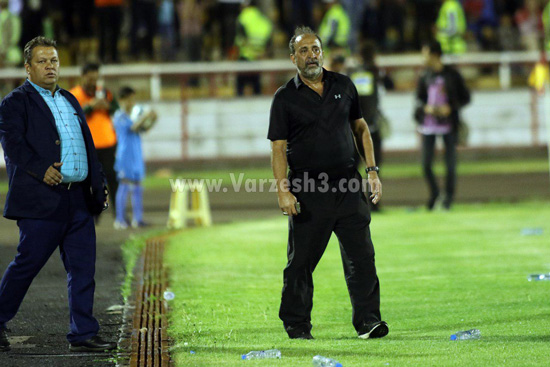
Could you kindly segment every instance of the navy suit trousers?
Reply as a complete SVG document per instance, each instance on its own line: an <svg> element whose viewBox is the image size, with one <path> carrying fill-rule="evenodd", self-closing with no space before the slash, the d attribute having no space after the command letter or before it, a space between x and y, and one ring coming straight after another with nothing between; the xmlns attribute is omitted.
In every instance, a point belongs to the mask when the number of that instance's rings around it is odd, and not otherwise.
<svg viewBox="0 0 550 367"><path fill-rule="evenodd" d="M15 258L9 265L0 283L0 328L15 316L31 283L58 246L67 275L68 296L70 313L70 331L67 335L67 339L72 343L86 340L96 335L99 329L99 324L93 316L93 302L95 286L94 277L95 272L96 246L95 228L93 218L86 206L82 186L72 187L70 191L65 187L58 187L54 188L62 193L60 204L52 216L44 219L19 219L17 223L20 230L20 240Z"/></svg>

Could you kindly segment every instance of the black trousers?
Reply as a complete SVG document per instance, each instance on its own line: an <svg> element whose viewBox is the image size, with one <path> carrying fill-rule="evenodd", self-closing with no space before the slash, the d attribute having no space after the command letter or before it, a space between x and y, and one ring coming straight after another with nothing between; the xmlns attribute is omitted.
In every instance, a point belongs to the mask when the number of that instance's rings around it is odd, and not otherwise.
<svg viewBox="0 0 550 367"><path fill-rule="evenodd" d="M136 0L132 2L131 9L131 34L130 32L131 50L133 57L138 57L143 48L150 59L154 59L154 37L157 32L157 8L154 2ZM140 39L141 30L145 32L143 40Z"/></svg>
<svg viewBox="0 0 550 367"><path fill-rule="evenodd" d="M447 170L445 187L446 193L445 201L450 204L452 201L454 196L456 183L456 143L457 137L455 131L441 136L443 139L445 147L445 161ZM424 175L429 187L431 198L435 198L439 195L440 191L434 174L432 168L435 151L435 144L437 135L422 135L422 163Z"/></svg>
<svg viewBox="0 0 550 367"><path fill-rule="evenodd" d="M372 141L373 143L373 147L376 164L380 167L382 163L382 140L379 129L375 131L371 132L370 131Z"/></svg>
<svg viewBox="0 0 550 367"><path fill-rule="evenodd" d="M374 248L371 239L369 226L370 216L366 197L361 190L354 192L342 192L338 190L340 180L325 181L327 192L318 192L323 185L322 181L316 181L317 189L313 192L296 192L294 188L297 177L290 177L294 193L301 205L301 213L295 217L289 217L288 262L284 272L284 283L279 315L287 331L298 329L310 330L313 293L314 288L312 274L321 258L333 232L338 237L347 285L353 309L352 321L355 328L359 329L364 322L370 323L381 319L379 281L376 273ZM353 178L359 178L358 173L354 171ZM349 182L349 178L345 178L344 182ZM337 189L334 193L333 188Z"/></svg>
<svg viewBox="0 0 550 367"><path fill-rule="evenodd" d="M373 144L373 149L376 163L378 167L381 167L382 163L382 139L379 130L375 130L370 133ZM368 204L372 211L376 211L380 210L379 204L373 204L373 203L369 201Z"/></svg>
<svg viewBox="0 0 550 367"><path fill-rule="evenodd" d="M237 19L239 15L241 6L239 3L229 2L217 2L218 5L215 8L215 19L219 19L221 30L221 43L223 54L223 56L227 56L229 51L234 44L236 34L237 24Z"/></svg>
<svg viewBox="0 0 550 367"><path fill-rule="evenodd" d="M236 82L237 86L237 92L238 96L243 96L246 85L250 85L253 89L253 95L260 95L261 93L260 74L254 73L249 73L245 74L238 74Z"/></svg>
<svg viewBox="0 0 550 367"><path fill-rule="evenodd" d="M108 148L96 149L98 159L102 166L106 177L109 191L109 203L112 210L113 216L116 216L116 204L116 194L118 187L118 182L116 173L114 169L115 158L116 150L116 145Z"/></svg>
<svg viewBox="0 0 550 367"><path fill-rule="evenodd" d="M109 6L105 7L96 7L98 18L100 44L99 49L99 55L100 59L103 63L110 62L119 62L118 45L118 39L119 41L122 19L122 11L120 6Z"/></svg>

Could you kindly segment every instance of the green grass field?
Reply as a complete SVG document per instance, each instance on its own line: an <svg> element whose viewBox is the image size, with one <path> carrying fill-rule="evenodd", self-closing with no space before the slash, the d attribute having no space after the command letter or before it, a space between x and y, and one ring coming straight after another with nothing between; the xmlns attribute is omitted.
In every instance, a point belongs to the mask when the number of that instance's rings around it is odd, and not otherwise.
<svg viewBox="0 0 550 367"><path fill-rule="evenodd" d="M171 273L171 286L177 297L171 302L170 333L174 341L172 355L178 366L311 366L312 356L319 354L337 359L346 366L545 366L549 364L550 320L550 282L527 282L527 274L550 271L550 205L545 201L517 204L457 205L452 212L428 213L422 210L391 209L374 216L371 227L377 254L377 264L381 285L383 318L390 324L390 334L384 339L359 341L351 324L351 308L345 284L337 242L334 235L314 275L315 289L312 332L316 339L311 341L288 339L278 318L282 273L286 260L286 221L282 216L268 220L238 223L187 230L171 240L165 259ZM249 350L280 348L284 357L280 360L241 361L240 356ZM483 339L475 341L449 341L450 333L478 327ZM527 227L541 227L545 232L538 236L522 236L521 230Z"/></svg>
<svg viewBox="0 0 550 367"><path fill-rule="evenodd" d="M273 178L270 166L261 168L247 168L241 169L233 168L210 170L188 170L174 173L167 177L163 175L155 175L155 172L149 172L143 183L146 189L164 189L170 187L170 183L169 178L214 179L222 179L224 187L231 187L231 178L230 173L234 173L236 180L240 173L244 173L244 179L254 179ZM500 160L472 161L459 162L458 171L459 176L491 174L528 173L547 173L549 168L547 159L526 159L508 160L498 159ZM383 166L382 171L382 177L387 178L422 178L422 173L420 164L403 163L388 163ZM440 159L434 164L434 170L437 175L443 175L445 171L443 163ZM8 189L8 184L5 180L0 182L0 194L6 194Z"/></svg>
<svg viewBox="0 0 550 367"><path fill-rule="evenodd" d="M471 161L459 162L458 171L459 176L492 174L527 173L547 173L549 168L547 159L528 159L506 160ZM211 179L222 179L224 187L231 187L231 178L230 173L234 174L236 180L241 172L244 173L244 179L257 179L272 178L273 176L270 166L260 168L251 168L237 169L233 168L212 170L192 171L175 172L170 178ZM402 163L389 163L383 165L381 174L383 178L423 178L420 164ZM156 176L151 171L144 182L145 189L153 189L170 187L169 178ZM439 160L434 164L434 170L437 175L444 175L445 169L443 162Z"/></svg>

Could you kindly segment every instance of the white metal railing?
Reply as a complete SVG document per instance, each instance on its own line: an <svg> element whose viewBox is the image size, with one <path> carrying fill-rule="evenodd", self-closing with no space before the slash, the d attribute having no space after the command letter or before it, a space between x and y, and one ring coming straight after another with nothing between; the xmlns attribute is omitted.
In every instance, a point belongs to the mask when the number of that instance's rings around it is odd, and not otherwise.
<svg viewBox="0 0 550 367"><path fill-rule="evenodd" d="M148 77L150 81L150 94L153 101L161 100L162 76L185 76L221 74L230 74L248 72L292 72L296 69L288 59L279 59L249 62L224 61L217 62L173 63L139 64L107 65L102 66L101 73L104 78L131 77ZM529 52L497 52L467 53L463 55L449 56L444 58L446 63L457 65L474 65L484 66L489 65L498 66L500 85L502 89L508 89L511 84L511 64L533 64L540 60L540 53L535 51ZM422 56L418 54L405 54L401 55L385 55L379 56L377 61L380 67L389 68L418 68L422 66ZM25 73L23 68L2 68L0 72L0 80L13 80L23 78ZM81 68L74 66L61 68L60 78L76 78L80 76ZM350 63L354 63L353 58Z"/></svg>

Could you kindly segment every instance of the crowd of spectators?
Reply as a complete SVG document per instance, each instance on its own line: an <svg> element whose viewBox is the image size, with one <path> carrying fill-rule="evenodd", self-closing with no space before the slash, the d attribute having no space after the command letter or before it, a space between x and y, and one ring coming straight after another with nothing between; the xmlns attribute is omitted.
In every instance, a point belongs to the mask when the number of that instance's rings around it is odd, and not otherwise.
<svg viewBox="0 0 550 367"><path fill-rule="evenodd" d="M0 0L8 5L2 12L9 11L19 19L19 48L38 34L56 39L60 47L67 49L68 63L79 64L92 60L107 63L146 61L188 61L238 59L235 46L236 22L243 0L11 0ZM381 52L387 53L419 50L422 43L434 37L436 20L443 0L339 0L349 15L351 27L350 49L356 51L361 40L373 40ZM538 49L543 33L542 12L548 0L461 0L468 29L465 37L469 50L529 50ZM280 52L274 55L284 55L289 37L297 25L306 25L318 30L325 10L328 0L257 0L258 7L274 24L274 45ZM2 35L15 33L8 28L18 23L11 21L0 24ZM6 64L4 46L0 43L0 63Z"/></svg>

